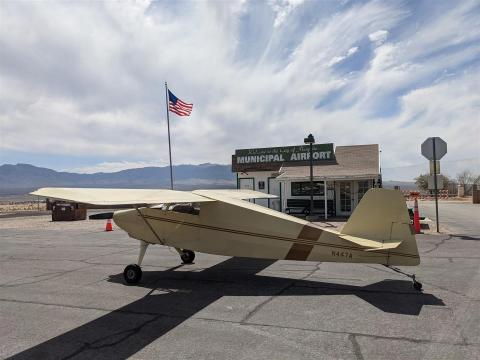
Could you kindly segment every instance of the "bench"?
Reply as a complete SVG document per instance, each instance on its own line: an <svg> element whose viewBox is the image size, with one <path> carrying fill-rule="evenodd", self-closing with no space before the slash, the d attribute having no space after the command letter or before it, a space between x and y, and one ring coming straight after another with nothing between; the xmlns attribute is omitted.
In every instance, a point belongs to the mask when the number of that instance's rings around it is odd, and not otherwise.
<svg viewBox="0 0 480 360"><path fill-rule="evenodd" d="M310 199L287 199L287 206L285 210L286 214L304 214L305 216L310 214ZM324 214L324 200L314 200L313 208L313 212L317 214ZM327 200L327 214L331 215L335 215L335 209L333 200Z"/></svg>

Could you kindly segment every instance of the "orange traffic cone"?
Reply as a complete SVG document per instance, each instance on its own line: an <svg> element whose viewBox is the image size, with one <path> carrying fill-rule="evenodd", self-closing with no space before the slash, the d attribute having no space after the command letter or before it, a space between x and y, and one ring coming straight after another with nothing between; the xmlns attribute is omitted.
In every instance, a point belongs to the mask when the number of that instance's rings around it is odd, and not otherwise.
<svg viewBox="0 0 480 360"><path fill-rule="evenodd" d="M418 234L420 233L420 220L418 206L418 202L417 197L415 197L414 204L414 225L415 233Z"/></svg>
<svg viewBox="0 0 480 360"><path fill-rule="evenodd" d="M113 231L112 224L112 223L111 219L108 219L106 225L105 231Z"/></svg>

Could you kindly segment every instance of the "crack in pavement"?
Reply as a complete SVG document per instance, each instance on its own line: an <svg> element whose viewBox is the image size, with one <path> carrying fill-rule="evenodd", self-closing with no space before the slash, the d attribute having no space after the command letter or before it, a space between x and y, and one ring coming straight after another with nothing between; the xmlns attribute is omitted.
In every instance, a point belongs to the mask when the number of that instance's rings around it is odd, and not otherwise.
<svg viewBox="0 0 480 360"><path fill-rule="evenodd" d="M15 279L0 285L0 288L12 288L25 285L37 284L41 282L47 281L52 279L60 277L69 273L84 269L89 267L90 266L85 266L76 269L61 271L62 272L57 272L47 273L39 275L33 275L25 277L19 279ZM18 283L9 284L15 282L21 281L23 279L40 277L44 277L42 276L46 276L48 277L38 280ZM52 276L48 276L49 275L54 275Z"/></svg>
<svg viewBox="0 0 480 360"><path fill-rule="evenodd" d="M139 325L130 329L126 329L97 339L91 342L87 342L83 344L80 348L76 350L69 355L61 358L63 359L70 359L86 351L91 350L100 350L106 348L112 347L121 343L135 335L141 332L143 328L149 324L154 322L160 319L163 315L158 315L150 319L143 322ZM116 340L103 344L98 344L121 335L124 335Z"/></svg>
<svg viewBox="0 0 480 360"><path fill-rule="evenodd" d="M65 270L63 271L49 272L38 275L32 275L12 280L2 284L0 284L0 288L11 288L26 285L36 284L42 282L46 281L63 276L63 275L88 268L93 267L100 265L105 265L100 263L89 262L88 260L94 259L103 256L107 256L125 253L132 251L130 250L123 250L105 254L99 255L87 258L88 259L80 260L57 259L54 261L68 261L84 263L87 265L75 269ZM34 281L15 283L13 282L18 282L24 279L33 278L37 278L39 277L47 277L42 279ZM33 260L31 259L21 259L24 260ZM39 260L45 260L43 259L36 259ZM48 259L44 261L49 261Z"/></svg>
<svg viewBox="0 0 480 360"><path fill-rule="evenodd" d="M432 244L435 246L432 249L422 252L422 254L427 254L432 252L436 250L448 240L452 239L452 235L449 235L437 243Z"/></svg>
<svg viewBox="0 0 480 360"><path fill-rule="evenodd" d="M120 314L131 315L142 315L151 316L157 319L163 318L167 318L187 320L190 318L196 320L200 320L210 322L217 322L241 325L258 326L285 329L338 334L344 334L377 339L390 340L398 340L416 343L431 343L449 345L463 345L480 347L480 342L476 343L468 342L462 338L462 342L457 342L441 341L429 339L422 339L394 336L386 336L364 333L313 328L268 324L243 320L239 321L218 319L201 316L190 316L174 315L158 312L153 313L151 312L100 308L83 306L79 306L51 303L46 303L31 301L4 299L0 299L0 301L9 302L14 302L47 306L52 306L85 310L102 311L108 313L115 311ZM117 335L126 332L131 332L132 328L115 334ZM151 290L145 297L149 296L153 291ZM104 338L111 337L110 335Z"/></svg>
<svg viewBox="0 0 480 360"><path fill-rule="evenodd" d="M364 360L359 343L357 342L356 337L354 334L350 333L348 336L349 341L351 342L353 351L355 356L357 360Z"/></svg>
<svg viewBox="0 0 480 360"><path fill-rule="evenodd" d="M320 270L319 267L321 263L317 263L314 269L309 272L308 274L303 277L299 279L292 279L292 281L288 284L282 288L275 294L267 298L267 299L256 306L248 313L246 315L241 321L240 323L244 323L249 319L252 317L262 308L268 303L276 298L281 295L295 284L297 281L306 279L312 275L318 270Z"/></svg>

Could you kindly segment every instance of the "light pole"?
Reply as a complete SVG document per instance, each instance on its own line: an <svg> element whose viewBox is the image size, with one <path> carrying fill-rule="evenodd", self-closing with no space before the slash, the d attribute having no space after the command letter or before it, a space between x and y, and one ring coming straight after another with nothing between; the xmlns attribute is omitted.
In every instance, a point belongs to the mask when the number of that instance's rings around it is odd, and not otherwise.
<svg viewBox="0 0 480 360"><path fill-rule="evenodd" d="M310 165L310 216L313 216L314 201L313 198L314 194L313 181L313 145L315 142L315 140L312 134L309 134L304 140L304 144L309 144L310 156L309 155Z"/></svg>

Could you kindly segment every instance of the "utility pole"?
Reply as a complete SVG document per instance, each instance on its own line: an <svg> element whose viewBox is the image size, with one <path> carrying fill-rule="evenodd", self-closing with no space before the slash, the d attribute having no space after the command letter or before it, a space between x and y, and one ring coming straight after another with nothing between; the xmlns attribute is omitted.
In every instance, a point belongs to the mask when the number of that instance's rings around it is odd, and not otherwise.
<svg viewBox="0 0 480 360"><path fill-rule="evenodd" d="M307 138L304 139L304 143L309 145L309 150L310 154L309 158L310 168L310 216L313 216L314 204L314 199L313 174L313 145L315 142L315 140L312 134L309 134Z"/></svg>

